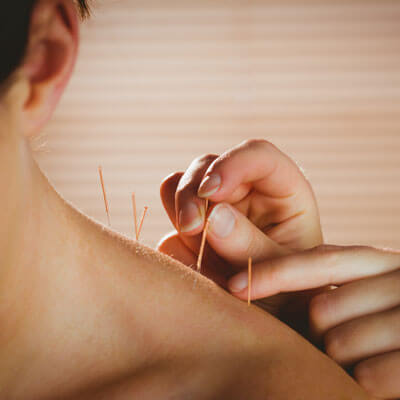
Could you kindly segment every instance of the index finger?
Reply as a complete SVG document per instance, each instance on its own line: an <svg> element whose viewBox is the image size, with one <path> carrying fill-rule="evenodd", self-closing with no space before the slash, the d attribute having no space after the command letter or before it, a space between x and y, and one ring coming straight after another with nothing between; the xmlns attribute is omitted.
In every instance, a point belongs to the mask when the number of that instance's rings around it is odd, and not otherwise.
<svg viewBox="0 0 400 400"><path fill-rule="evenodd" d="M276 198L283 198L291 196L297 192L301 186L311 192L309 185L298 165L272 144L264 140L250 140L242 143L216 159L209 167L199 188L198 193L200 197L207 198L215 202L223 201L233 203L239 201L249 193L249 182L258 191L264 195Z"/></svg>
<svg viewBox="0 0 400 400"><path fill-rule="evenodd" d="M332 285L339 285L360 279L378 275L398 269L400 265L400 252L391 251L362 246L350 246L346 247L336 246L322 246L317 248L299 253L271 260L254 266L253 271L252 289L251 298L256 299L272 296L279 293L306 290ZM240 298L247 299L247 273L239 273L228 281L229 290Z"/></svg>

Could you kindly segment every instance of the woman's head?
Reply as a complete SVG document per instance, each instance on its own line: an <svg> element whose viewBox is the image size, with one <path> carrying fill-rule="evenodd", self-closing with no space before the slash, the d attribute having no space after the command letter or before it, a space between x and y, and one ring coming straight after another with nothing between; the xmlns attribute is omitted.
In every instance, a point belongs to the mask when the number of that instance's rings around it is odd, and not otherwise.
<svg viewBox="0 0 400 400"><path fill-rule="evenodd" d="M40 188L46 187L45 181L33 159L28 138L39 132L50 118L68 82L76 60L79 44L79 29L80 15L87 13L87 5L85 0L80 0L78 4L71 0L0 0L0 13L2 21L0 25L0 180L0 190L3 195L0 201L0 221L4 229L0 229L0 259L6 261L1 266L14 264L15 258L19 253L19 243L23 242L21 234L27 225L28 216L37 212L41 203L36 200ZM7 245L14 242L16 247ZM47 202L47 197L43 197L43 201Z"/></svg>
<svg viewBox="0 0 400 400"><path fill-rule="evenodd" d="M87 0L8 0L1 2L0 13L3 17L0 26L0 106L11 87L18 87L18 90L14 90L12 103L18 103L20 108L17 113L24 135L31 136L39 131L50 117L68 81L76 60L77 51L79 43L79 16L86 16L89 10Z"/></svg>
<svg viewBox="0 0 400 400"><path fill-rule="evenodd" d="M4 1L0 6L0 14L4 17L0 25L0 86L5 82L22 61L25 51L27 43L31 15L34 4L38 1L35 0L14 0L10 1ZM77 5L82 16L85 17L89 12L88 4L86 0L78 0Z"/></svg>

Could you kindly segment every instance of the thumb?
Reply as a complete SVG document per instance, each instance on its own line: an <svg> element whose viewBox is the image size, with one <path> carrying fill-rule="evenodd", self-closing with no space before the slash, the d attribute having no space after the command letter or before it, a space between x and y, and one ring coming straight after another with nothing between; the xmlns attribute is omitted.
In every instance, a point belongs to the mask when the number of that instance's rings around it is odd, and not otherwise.
<svg viewBox="0 0 400 400"><path fill-rule="evenodd" d="M209 244L218 255L234 266L239 270L244 268L247 264L249 257L251 257L255 263L265 261L265 259L289 254L289 251L272 240L235 208L227 203L220 203L213 208L209 216L209 227L207 235L207 240Z"/></svg>

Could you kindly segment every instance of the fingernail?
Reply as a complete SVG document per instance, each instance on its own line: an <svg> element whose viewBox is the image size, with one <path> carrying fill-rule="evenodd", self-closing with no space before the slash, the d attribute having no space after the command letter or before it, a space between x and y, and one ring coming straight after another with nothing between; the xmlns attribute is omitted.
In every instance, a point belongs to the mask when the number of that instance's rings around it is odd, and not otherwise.
<svg viewBox="0 0 400 400"><path fill-rule="evenodd" d="M240 273L233 277L228 283L229 290L234 293L240 292L246 288L247 288L248 284L248 276L247 272L243 272L245 273Z"/></svg>
<svg viewBox="0 0 400 400"><path fill-rule="evenodd" d="M179 226L182 233L193 231L201 225L203 221L202 215L197 205L192 202L185 204L185 205L179 213Z"/></svg>
<svg viewBox="0 0 400 400"><path fill-rule="evenodd" d="M219 190L221 183L221 178L219 174L212 174L203 179L203 180L200 185L198 192L199 197L207 198L214 194Z"/></svg>
<svg viewBox="0 0 400 400"><path fill-rule="evenodd" d="M218 204L212 211L209 218L210 223L209 227L212 232L217 236L221 238L225 238L229 236L233 231L236 222L236 218L229 206L222 204Z"/></svg>

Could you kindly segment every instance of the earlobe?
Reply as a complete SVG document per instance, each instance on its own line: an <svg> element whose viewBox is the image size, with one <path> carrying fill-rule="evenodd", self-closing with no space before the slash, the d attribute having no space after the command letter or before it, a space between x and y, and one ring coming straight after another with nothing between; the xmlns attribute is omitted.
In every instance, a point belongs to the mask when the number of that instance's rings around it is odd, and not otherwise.
<svg viewBox="0 0 400 400"><path fill-rule="evenodd" d="M69 0L41 0L37 5L32 15L31 28L25 60L22 67L30 88L29 93L24 103L23 115L24 123L24 134L29 137L34 136L50 118L68 82L76 61L79 39L79 18L73 2Z"/></svg>

